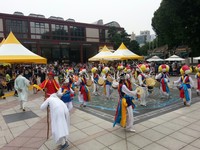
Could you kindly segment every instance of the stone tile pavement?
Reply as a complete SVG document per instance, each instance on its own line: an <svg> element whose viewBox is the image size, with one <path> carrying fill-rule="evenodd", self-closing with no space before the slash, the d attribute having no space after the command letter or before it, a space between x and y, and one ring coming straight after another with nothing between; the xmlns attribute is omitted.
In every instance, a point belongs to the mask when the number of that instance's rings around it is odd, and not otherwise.
<svg viewBox="0 0 200 150"><path fill-rule="evenodd" d="M118 126L112 128L112 123L104 120L75 108L71 113L70 134L68 138L70 147L69 145L68 149L73 150L196 150L200 149L200 102L198 102L189 107L185 107L145 121L135 125L136 133L127 132L122 128ZM56 145L51 137L47 140L46 112L40 110L39 108L43 100L43 96L42 92L37 94L30 94L26 112L31 111L38 116L33 118L8 123L3 119L7 115L20 113L23 111L19 109L19 104L16 97L10 96L5 99L0 99L0 150L57 150L59 145ZM197 97L200 100L200 97Z"/></svg>

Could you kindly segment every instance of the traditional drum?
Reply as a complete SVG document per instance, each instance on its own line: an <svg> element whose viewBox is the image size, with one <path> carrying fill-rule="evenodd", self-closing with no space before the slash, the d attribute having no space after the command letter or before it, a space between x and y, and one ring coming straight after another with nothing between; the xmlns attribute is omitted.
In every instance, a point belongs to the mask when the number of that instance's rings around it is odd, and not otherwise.
<svg viewBox="0 0 200 150"><path fill-rule="evenodd" d="M111 76L107 76L107 80L110 82L114 81L113 80Z"/></svg>
<svg viewBox="0 0 200 150"><path fill-rule="evenodd" d="M155 87L160 87L160 81L159 83L156 79Z"/></svg>
<svg viewBox="0 0 200 150"><path fill-rule="evenodd" d="M136 89L138 95L142 95L144 92L143 88L140 86L139 85Z"/></svg>
<svg viewBox="0 0 200 150"><path fill-rule="evenodd" d="M86 84L87 86L91 86L93 83L94 82L90 79L87 79Z"/></svg>
<svg viewBox="0 0 200 150"><path fill-rule="evenodd" d="M152 78L151 78L146 78L146 83L148 90L149 93L152 93L153 91L154 86L155 88L156 80Z"/></svg>
<svg viewBox="0 0 200 150"><path fill-rule="evenodd" d="M112 88L117 89L118 89L118 86L119 84L115 79L112 83Z"/></svg>
<svg viewBox="0 0 200 150"><path fill-rule="evenodd" d="M104 83L104 79L101 77L99 77L98 82L98 83L101 87Z"/></svg>
<svg viewBox="0 0 200 150"><path fill-rule="evenodd" d="M152 78L146 78L146 85L152 87L154 87L156 83L156 80Z"/></svg>

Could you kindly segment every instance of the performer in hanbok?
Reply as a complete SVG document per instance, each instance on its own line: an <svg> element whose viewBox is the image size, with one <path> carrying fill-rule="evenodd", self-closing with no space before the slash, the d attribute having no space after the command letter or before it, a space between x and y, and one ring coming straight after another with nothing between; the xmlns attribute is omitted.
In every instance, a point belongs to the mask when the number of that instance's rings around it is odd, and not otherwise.
<svg viewBox="0 0 200 150"><path fill-rule="evenodd" d="M159 66L158 71L159 72L161 72L155 76L155 79L160 82L160 92L162 97L167 96L169 99L170 93L170 92L168 84L170 82L169 77L169 73L168 75L169 70L169 66L165 64L163 64Z"/></svg>
<svg viewBox="0 0 200 150"><path fill-rule="evenodd" d="M150 70L146 67L146 66L145 64L141 64L137 66L137 69L139 73L138 77L139 85L143 88L144 92L141 96L140 94L139 101L140 99L140 105L142 106L146 106L146 99L148 95L148 91L146 83L146 78L149 76L144 73Z"/></svg>
<svg viewBox="0 0 200 150"><path fill-rule="evenodd" d="M200 65L199 63L196 67L196 69L197 73L196 73L195 77L197 80L197 87L196 91L198 96L200 95Z"/></svg>
<svg viewBox="0 0 200 150"><path fill-rule="evenodd" d="M106 97L107 100L110 100L111 99L111 95L112 87L111 88L112 82L111 83L110 78L111 80L115 79L111 76L109 67L103 67L105 68L101 71L104 73L103 78L105 82L104 85L104 93Z"/></svg>
<svg viewBox="0 0 200 150"><path fill-rule="evenodd" d="M123 64L118 64L117 69L117 71L116 78L118 82L120 79L120 74L122 74L124 69L124 68Z"/></svg>
<svg viewBox="0 0 200 150"><path fill-rule="evenodd" d="M191 104L192 97L191 88L194 87L194 82L190 76L189 77L189 73L191 73L191 70L189 66L185 65L181 68L180 72L183 72L183 75L181 77L180 76L178 80L174 81L174 82L175 85L179 85L180 97L183 101L185 106L190 106Z"/></svg>
<svg viewBox="0 0 200 150"><path fill-rule="evenodd" d="M93 91L94 95L100 95L100 93L98 93L98 87L99 89L98 84L98 82L99 76L97 67L93 67L91 70L92 74L93 86Z"/></svg>
<svg viewBox="0 0 200 150"><path fill-rule="evenodd" d="M125 77L126 81L125 79L126 86L127 86L129 90L132 90L132 84L135 83L135 80L133 76L132 75L132 70L130 66L131 65L127 65L123 71L126 75Z"/></svg>
<svg viewBox="0 0 200 150"><path fill-rule="evenodd" d="M70 86L69 78L67 78L63 83L62 87L60 88L59 89L57 93L58 97L60 97L60 98L67 106L69 111L71 111L73 107L72 100L74 96L74 92L72 88Z"/></svg>
<svg viewBox="0 0 200 150"><path fill-rule="evenodd" d="M127 73L125 76L125 84L130 91L132 91L132 87L131 78L130 74Z"/></svg>
<svg viewBox="0 0 200 150"><path fill-rule="evenodd" d="M113 127L117 124L119 124L128 131L133 132L135 132L135 130L133 126L134 122L133 109L135 106L133 102L134 96L136 96L137 92L137 90L133 91L130 91L125 84L125 74L122 74L120 77L119 85L118 87L119 99L118 104L115 115Z"/></svg>
<svg viewBox="0 0 200 150"><path fill-rule="evenodd" d="M89 79L87 73L86 74L86 69L81 69L79 73L80 77L79 78L79 82L78 80L80 87L78 97L79 102L81 103L80 107L86 107L88 101L89 102L91 98L91 97L89 89L86 85L87 80Z"/></svg>
<svg viewBox="0 0 200 150"><path fill-rule="evenodd" d="M75 80L74 69L71 67L70 67L66 70L67 74L65 77L65 79L69 79L69 85L72 90L75 90L76 86L75 84ZM74 98L74 94L71 94L71 98L73 99Z"/></svg>
<svg viewBox="0 0 200 150"><path fill-rule="evenodd" d="M18 76L15 80L14 83L14 87L18 94L18 98L20 103L20 110L21 108L24 112L25 111L25 107L26 103L28 100L28 88L30 85L30 81L23 76L23 72L21 71L19 71L19 75Z"/></svg>
<svg viewBox="0 0 200 150"><path fill-rule="evenodd" d="M50 97L45 100L42 104L40 108L41 110L45 110L49 107L50 108L51 120L51 129L53 138L56 144L60 144L60 150L63 150L69 146L68 141L67 143L67 138L69 134L70 119L69 112L68 108L67 107L63 101L58 98L56 93L52 94L51 93Z"/></svg>
<svg viewBox="0 0 200 150"><path fill-rule="evenodd" d="M35 87L39 90L43 90L44 88L45 94L45 98L47 98L52 94L57 92L60 87L56 80L55 81L53 72L50 72L47 74L48 76L49 77L40 84L38 85L40 86L34 85L34 87Z"/></svg>

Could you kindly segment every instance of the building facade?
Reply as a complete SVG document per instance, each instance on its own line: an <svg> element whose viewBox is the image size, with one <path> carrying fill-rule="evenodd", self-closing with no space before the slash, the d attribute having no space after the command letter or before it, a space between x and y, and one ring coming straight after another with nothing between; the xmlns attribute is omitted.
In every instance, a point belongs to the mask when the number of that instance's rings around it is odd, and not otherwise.
<svg viewBox="0 0 200 150"><path fill-rule="evenodd" d="M33 52L43 57L47 58L48 62L58 61L71 62L87 62L88 58L98 53L100 47L106 45L111 48L114 45L108 41L108 32L109 28L113 25L113 22L104 25L94 24L90 24L75 22L75 20L70 18L70 19L65 20L61 17L52 16L46 19L44 15L36 14L30 14L29 16L25 16L20 12L16 12L13 14L6 14L0 13L0 41L8 36L11 30L18 40L27 48ZM117 24L116 29L120 31L125 30Z"/></svg>
<svg viewBox="0 0 200 150"><path fill-rule="evenodd" d="M153 41L153 39L150 39L153 37L150 35L150 31L148 30L144 30L146 31L140 31L140 35L135 36L135 40L139 43L140 47L144 45L149 42Z"/></svg>

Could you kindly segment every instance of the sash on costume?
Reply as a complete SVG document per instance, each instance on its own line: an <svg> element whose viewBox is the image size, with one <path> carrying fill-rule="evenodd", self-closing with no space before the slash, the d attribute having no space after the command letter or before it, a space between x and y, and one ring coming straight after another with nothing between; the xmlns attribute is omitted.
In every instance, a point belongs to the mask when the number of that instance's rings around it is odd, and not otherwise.
<svg viewBox="0 0 200 150"><path fill-rule="evenodd" d="M169 88L166 80L164 79L166 78L162 78L161 80L161 84L163 92L169 93Z"/></svg>
<svg viewBox="0 0 200 150"><path fill-rule="evenodd" d="M200 73L198 73L197 76L197 89L200 90Z"/></svg>
<svg viewBox="0 0 200 150"><path fill-rule="evenodd" d="M70 94L70 90L69 90L62 88L62 92L64 93L61 98L61 100L65 103L70 102L72 100Z"/></svg>
<svg viewBox="0 0 200 150"><path fill-rule="evenodd" d="M118 104L117 109L114 120L113 127L117 124L119 124L123 127L127 126L126 125L126 112L127 110L126 109L127 105L126 100L127 99L123 98L119 100Z"/></svg>
<svg viewBox="0 0 200 150"><path fill-rule="evenodd" d="M120 124L123 127L127 126L126 125L127 111L127 107L131 105L135 107L135 105L132 100L133 100L133 97L131 97L127 95L121 91L123 84L120 84L118 88L118 90L120 98L118 102L118 104L115 115L114 119L113 128L116 124Z"/></svg>
<svg viewBox="0 0 200 150"><path fill-rule="evenodd" d="M187 102L191 100L190 99L187 85L183 83L182 85L181 83L180 90L180 96L181 98L185 98Z"/></svg>

